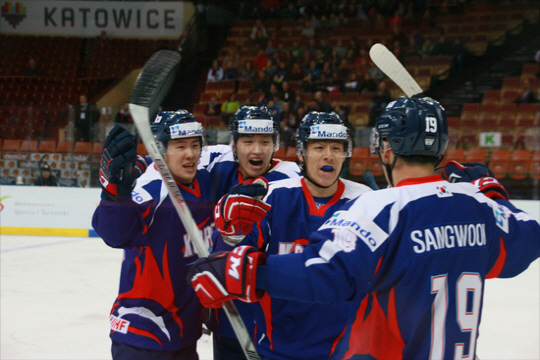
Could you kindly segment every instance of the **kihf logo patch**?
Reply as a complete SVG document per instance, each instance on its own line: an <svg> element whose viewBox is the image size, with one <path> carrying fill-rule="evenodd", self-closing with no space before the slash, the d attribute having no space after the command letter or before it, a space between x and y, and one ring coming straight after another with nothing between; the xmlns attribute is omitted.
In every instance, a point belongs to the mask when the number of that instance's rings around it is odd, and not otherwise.
<svg viewBox="0 0 540 360"><path fill-rule="evenodd" d="M26 16L26 7L22 4L17 2L11 3L13 2L6 2L2 5L1 12L1 16L15 29L21 22Z"/></svg>

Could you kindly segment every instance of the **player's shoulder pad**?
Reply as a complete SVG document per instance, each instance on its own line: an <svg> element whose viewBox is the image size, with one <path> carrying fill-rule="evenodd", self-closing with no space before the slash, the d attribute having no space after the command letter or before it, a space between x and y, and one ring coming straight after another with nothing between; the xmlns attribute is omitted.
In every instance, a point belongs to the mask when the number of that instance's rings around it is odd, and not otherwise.
<svg viewBox="0 0 540 360"><path fill-rule="evenodd" d="M291 178L288 178L271 182L269 183L268 192L264 199L267 199L273 193L278 193L286 189L302 188L301 179L303 178L299 177L295 177Z"/></svg>
<svg viewBox="0 0 540 360"><path fill-rule="evenodd" d="M160 174L154 164L151 164L141 176L137 179L136 184L132 192L132 200L139 204L156 199L161 199L167 196L167 192L165 187L165 192L163 192L164 185Z"/></svg>
<svg viewBox="0 0 540 360"><path fill-rule="evenodd" d="M373 191L371 188L365 185L349 180L340 178L340 179L343 183L345 185L345 189L342 198L351 199L355 198L367 192L369 192Z"/></svg>
<svg viewBox="0 0 540 360"><path fill-rule="evenodd" d="M198 168L206 168L212 166L217 163L224 160L229 158L234 162L234 157L232 152L232 148L228 145L210 145L212 146L207 146L205 150L201 152L201 155L199 159Z"/></svg>
<svg viewBox="0 0 540 360"><path fill-rule="evenodd" d="M288 178L292 178L301 176L301 171L298 165L294 162L289 161L285 161L278 159L273 159L274 166L270 170L267 174L270 178L273 172L280 173Z"/></svg>

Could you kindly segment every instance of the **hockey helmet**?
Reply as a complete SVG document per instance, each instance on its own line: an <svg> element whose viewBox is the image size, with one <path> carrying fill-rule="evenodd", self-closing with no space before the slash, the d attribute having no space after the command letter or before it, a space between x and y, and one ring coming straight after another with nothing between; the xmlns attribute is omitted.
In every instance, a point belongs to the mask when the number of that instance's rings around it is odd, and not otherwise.
<svg viewBox="0 0 540 360"><path fill-rule="evenodd" d="M204 130L202 126L191 113L185 110L179 110L175 111L160 111L151 122L151 128L159 148L162 153L165 153L167 148L167 144L169 140L193 137L201 137L201 147L206 146L206 138Z"/></svg>
<svg viewBox="0 0 540 360"><path fill-rule="evenodd" d="M265 106L242 106L235 114L230 126L230 133L231 147L235 145L239 137L243 136L271 134L273 139L274 147L274 151L279 150L279 124L274 118L272 112Z"/></svg>
<svg viewBox="0 0 540 360"><path fill-rule="evenodd" d="M305 115L300 124L296 134L296 140L297 154L305 156L308 141L317 140L324 140L343 141L345 144L346 157L350 157L352 153L352 141L349 130L345 125L339 115L334 112L329 113L312 111Z"/></svg>
<svg viewBox="0 0 540 360"><path fill-rule="evenodd" d="M445 110L440 103L431 98L427 97L416 99L403 96L389 103L377 120L372 132L370 142L370 152L375 155L381 148L383 141L387 141L393 152L399 156L424 156L442 158L448 144L448 130Z"/></svg>

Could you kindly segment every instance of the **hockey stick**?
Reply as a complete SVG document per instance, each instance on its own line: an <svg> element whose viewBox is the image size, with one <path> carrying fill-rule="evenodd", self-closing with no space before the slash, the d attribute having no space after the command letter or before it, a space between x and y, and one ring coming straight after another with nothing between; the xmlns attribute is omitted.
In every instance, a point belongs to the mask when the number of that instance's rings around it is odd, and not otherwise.
<svg viewBox="0 0 540 360"><path fill-rule="evenodd" d="M371 59L378 68L399 86L402 91L409 97L422 93L423 91L415 80L399 61L391 51L386 48L383 44L377 43L372 46L369 52Z"/></svg>
<svg viewBox="0 0 540 360"><path fill-rule="evenodd" d="M145 145L148 152L160 174L171 198L173 204L186 230L190 237L199 256L204 257L209 255L208 245L204 241L187 205L161 153L158 148L150 127L150 120L156 111L159 105L166 95L172 84L180 61L180 53L169 50L162 50L153 54L144 66L137 80L131 96L129 108L140 137ZM259 359L258 355L241 318L232 301L228 301L222 304L247 359Z"/></svg>

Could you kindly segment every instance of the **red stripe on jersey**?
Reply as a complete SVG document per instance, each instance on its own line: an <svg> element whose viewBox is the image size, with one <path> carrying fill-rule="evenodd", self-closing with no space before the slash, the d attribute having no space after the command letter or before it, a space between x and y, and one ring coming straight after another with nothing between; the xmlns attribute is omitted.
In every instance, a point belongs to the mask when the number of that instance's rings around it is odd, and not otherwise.
<svg viewBox="0 0 540 360"><path fill-rule="evenodd" d="M420 184L433 182L442 181L444 180L442 176L443 175L438 174L422 177L407 178L402 180L396 184L396 187Z"/></svg>
<svg viewBox="0 0 540 360"><path fill-rule="evenodd" d="M257 244L257 248L260 249L263 247L264 243L264 237L263 239L260 223L256 223L256 226L258 231Z"/></svg>
<svg viewBox="0 0 540 360"><path fill-rule="evenodd" d="M334 354L334 353L337 346L342 339L346 331L347 327L345 325L345 327L341 333L335 340L332 346L332 347L329 358L330 357Z"/></svg>
<svg viewBox="0 0 540 360"><path fill-rule="evenodd" d="M379 259L377 264L376 267L374 274L376 274L377 273L380 266L382 262L382 258L383 260L382 255Z"/></svg>
<svg viewBox="0 0 540 360"><path fill-rule="evenodd" d="M355 355L369 355L377 359L388 359L399 360L403 359L403 351L405 344L399 330L395 305L395 289L391 288L389 295L387 312L388 316L387 318L378 301L376 293L371 293L364 297L359 306L354 323L353 322L349 342L349 349L344 358L347 359ZM366 313L368 307L369 299L372 299L371 310Z"/></svg>
<svg viewBox="0 0 540 360"><path fill-rule="evenodd" d="M192 186L187 186L177 182L176 183L180 188L186 191L191 193L198 198L202 197L201 196L200 186L199 182L197 178L194 178L194 180L191 185Z"/></svg>
<svg viewBox="0 0 540 360"><path fill-rule="evenodd" d="M129 327L127 331L136 335L143 336L151 339L157 342L161 346L163 346L159 339L152 334L146 331L139 329L131 327Z"/></svg>
<svg viewBox="0 0 540 360"><path fill-rule="evenodd" d="M305 178L302 178L301 181L303 191L306 199L308 203L310 212L309 215L312 216L317 216L321 217L325 216L327 210L332 206L338 201L340 200L343 193L345 189L344 183L338 178L338 187L336 192L327 204L324 205L317 209L317 207L314 198L306 184Z"/></svg>
<svg viewBox="0 0 540 360"><path fill-rule="evenodd" d="M164 270L161 273L160 269L150 247L145 247L142 253L135 259L136 270L132 290L118 294L118 299L123 298L144 298L155 301L161 305L165 310L170 312L174 321L179 325L181 337L183 334L183 324L178 315L179 310L174 303L175 296L170 275L168 258L167 253L167 245L166 243L163 252L161 268ZM144 260L142 265L140 260L141 256Z"/></svg>
<svg viewBox="0 0 540 360"><path fill-rule="evenodd" d="M150 202L147 208L142 214L142 218L144 219L149 215L152 204L152 202Z"/></svg>
<svg viewBox="0 0 540 360"><path fill-rule="evenodd" d="M208 217L208 218L204 220L204 221L197 225L198 229L201 230L206 226L206 224L210 221L211 217Z"/></svg>
<svg viewBox="0 0 540 360"><path fill-rule="evenodd" d="M504 242L502 236L500 239L500 250L499 255L494 265L493 266L486 275L485 277L486 279L495 278L499 275L503 268L505 263L506 257L506 250L504 246Z"/></svg>
<svg viewBox="0 0 540 360"><path fill-rule="evenodd" d="M265 321L266 335L269 341L270 345L270 350L273 350L272 331L273 328L272 325L271 299L269 295L265 292L263 296L259 301L261 307L264 315Z"/></svg>

